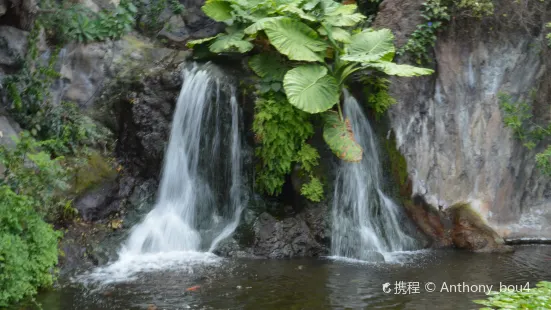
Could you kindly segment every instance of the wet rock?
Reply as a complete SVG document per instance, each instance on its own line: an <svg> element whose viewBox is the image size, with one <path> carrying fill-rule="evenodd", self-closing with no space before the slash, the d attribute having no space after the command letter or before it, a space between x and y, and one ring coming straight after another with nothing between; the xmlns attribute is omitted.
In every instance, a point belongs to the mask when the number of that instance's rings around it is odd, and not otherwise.
<svg viewBox="0 0 551 310"><path fill-rule="evenodd" d="M97 220L103 218L108 214L113 212L116 210L110 210L105 206L108 206L112 199L114 192L117 188L117 184L114 182L109 182L93 190L86 193L76 200L74 206L78 211L83 220L88 221Z"/></svg>
<svg viewBox="0 0 551 310"><path fill-rule="evenodd" d="M454 244L457 248L470 250L476 252L507 252L512 251L512 248L506 245L504 241L493 229L488 226L480 216L473 210L469 204L461 203L450 207L447 211L450 215L454 224L452 234L452 239Z"/></svg>
<svg viewBox="0 0 551 310"><path fill-rule="evenodd" d="M258 216L254 224L255 240L252 248L253 254L264 257L273 258L284 258L308 256L318 256L324 254L326 250L324 246L316 241L315 237L304 218L302 214L295 217L290 217L278 220L268 213L264 212Z"/></svg>
<svg viewBox="0 0 551 310"><path fill-rule="evenodd" d="M9 0L0 0L0 17L5 14L7 10L8 3L7 1Z"/></svg>
<svg viewBox="0 0 551 310"><path fill-rule="evenodd" d="M391 94L399 102L391 107L389 115L399 150L405 157L413 195L420 195L431 205L444 211L457 202L469 202L473 210L483 218L487 225L502 237L527 238L551 238L551 181L536 168L535 154L551 143L549 139L540 142L530 151L505 126L498 96L499 92L507 92L516 100L532 101L529 90L538 89L533 105L535 121L545 125L550 119L551 82L549 49L536 47L544 38L545 32L542 27L545 23L540 13L527 17L534 28L529 31L517 25L526 21L514 20L514 6L498 6L495 16L479 21L457 18L447 30L440 33L434 51L435 74L427 77L407 79L393 79ZM392 15L403 8L395 4L403 1L384 0L374 25L389 27L398 33L418 22L418 15ZM483 248L481 241L472 239L464 247ZM427 229L441 229L429 223L439 221L439 216L427 220ZM537 9L549 13L549 7L535 3ZM512 16L505 25L498 16ZM471 239L467 234L461 233L461 239Z"/></svg>
<svg viewBox="0 0 551 310"><path fill-rule="evenodd" d="M419 24L421 24L424 20L421 15L421 11L424 0L412 0L408 1L398 0L384 0L380 5L373 27L377 29L384 28L390 28L393 32L395 36L395 42L398 47L400 47L406 43L410 34L414 32Z"/></svg>
<svg viewBox="0 0 551 310"><path fill-rule="evenodd" d="M27 43L28 32L9 26L0 26L0 66L15 67L21 64L25 57L27 48L28 42Z"/></svg>

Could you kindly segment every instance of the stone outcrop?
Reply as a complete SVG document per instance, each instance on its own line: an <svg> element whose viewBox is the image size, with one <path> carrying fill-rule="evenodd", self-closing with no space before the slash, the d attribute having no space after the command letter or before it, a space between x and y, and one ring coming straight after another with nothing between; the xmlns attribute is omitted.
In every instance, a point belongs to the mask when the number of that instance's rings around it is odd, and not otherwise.
<svg viewBox="0 0 551 310"><path fill-rule="evenodd" d="M280 258L313 257L329 254L330 236L330 230L327 218L329 210L325 204L309 205L296 213L291 206L285 207L278 202L263 211L250 209L244 213L241 223L234 236L220 245L216 251L219 255L235 257L241 257L245 256L267 258Z"/></svg>
<svg viewBox="0 0 551 310"><path fill-rule="evenodd" d="M544 43L544 25L550 15L549 5L543 4L538 8L545 13L520 19L513 4L497 3L498 10L493 17L481 20L453 18L447 29L439 34L437 43L433 51L435 74L424 78L406 79L394 79L391 92L398 102L390 111L391 124L397 138L397 145L407 161L408 173L412 183L412 194L422 197L435 209L439 207L445 210L457 203L468 202L485 223L503 238L551 238L551 178L542 175L536 166L534 157L550 140L541 141L532 151L525 148L505 125L498 97L499 92L507 92L516 100L531 101L530 90L537 89L533 109L536 121L550 121L550 103L549 49ZM403 32L405 21L388 15L402 3L411 1L386 0L375 24ZM467 239L461 241L461 234L455 233L442 242L472 247ZM439 230L428 217L420 220L424 226ZM471 225L462 220L454 224L463 227Z"/></svg>

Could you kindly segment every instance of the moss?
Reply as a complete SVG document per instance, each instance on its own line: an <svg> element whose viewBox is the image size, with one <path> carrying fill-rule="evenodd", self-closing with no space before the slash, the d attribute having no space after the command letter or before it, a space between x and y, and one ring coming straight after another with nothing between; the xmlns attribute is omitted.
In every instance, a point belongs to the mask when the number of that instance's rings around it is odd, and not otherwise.
<svg viewBox="0 0 551 310"><path fill-rule="evenodd" d="M73 191L75 194L79 194L85 191L95 187L108 180L112 180L118 175L112 164L109 160L96 151L92 151L86 159L86 164L77 170L74 178Z"/></svg>
<svg viewBox="0 0 551 310"><path fill-rule="evenodd" d="M396 139L393 131L389 138L382 139L382 143L386 157L386 165L390 172L390 175L394 183L397 184L397 188L399 189L399 194L401 201L405 203L411 201L411 185L407 168L407 163L405 158L400 152L396 146Z"/></svg>

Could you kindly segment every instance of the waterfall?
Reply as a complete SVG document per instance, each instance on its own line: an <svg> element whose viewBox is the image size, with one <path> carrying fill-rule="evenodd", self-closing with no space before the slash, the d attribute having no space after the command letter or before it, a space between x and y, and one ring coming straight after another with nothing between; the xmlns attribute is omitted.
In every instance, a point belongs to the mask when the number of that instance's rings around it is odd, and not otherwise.
<svg viewBox="0 0 551 310"><path fill-rule="evenodd" d="M415 240L406 234L403 229L404 224L401 220L401 210L390 198L385 195L381 187L382 174L377 145L374 138L369 122L356 99L345 91L344 114L350 120L355 139L362 147L364 151L361 163L349 163L341 161L337 171L333 200L332 216L333 220L331 255L336 256L364 260L374 260L382 254L387 260L389 252L409 250L415 246Z"/></svg>
<svg viewBox="0 0 551 310"><path fill-rule="evenodd" d="M132 228L129 237L120 250L118 261L94 272L93 278L106 282L126 280L136 272L169 268L175 265L180 268L187 268L194 263L214 262L218 258L211 253L221 241L231 235L238 225L241 213L247 198L247 193L244 189L242 173L241 113L235 94L234 88L213 77L214 66L209 65L204 69L195 68L183 72L184 80L174 113L169 143L165 156L161 183L156 205L146 216L143 221Z"/></svg>
<svg viewBox="0 0 551 310"><path fill-rule="evenodd" d="M217 243L231 234L236 227L242 208L241 148L239 107L232 88L229 98L225 98L223 87L228 87L217 80L213 80L208 71L196 69L184 72L184 82L177 103L172 125L170 140L165 157L165 162L157 205L146 217L144 221L134 228L123 250L135 254L156 252L213 250Z"/></svg>

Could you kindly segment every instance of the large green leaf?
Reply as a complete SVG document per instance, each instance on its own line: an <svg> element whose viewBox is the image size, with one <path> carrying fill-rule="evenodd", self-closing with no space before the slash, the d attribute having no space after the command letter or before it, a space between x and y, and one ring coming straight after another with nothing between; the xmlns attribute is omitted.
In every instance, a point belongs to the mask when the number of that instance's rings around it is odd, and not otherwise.
<svg viewBox="0 0 551 310"><path fill-rule="evenodd" d="M274 21L268 22L264 30L269 39L271 44L281 53L287 56L290 60L309 61L323 61L323 56L320 55L320 52L324 52L327 48L327 44L319 38L318 34L311 28L302 22L290 19L281 19Z"/></svg>
<svg viewBox="0 0 551 310"><path fill-rule="evenodd" d="M203 12L209 17L214 20L221 22L226 21L232 19L231 11L232 11L231 5L228 1L214 0L207 0L205 4L202 7Z"/></svg>
<svg viewBox="0 0 551 310"><path fill-rule="evenodd" d="M359 162L362 158L363 151L360 145L355 141L351 126L349 119L347 119L343 122L335 111L330 111L325 114L325 123L323 133L323 138L336 156L343 160L351 162Z"/></svg>
<svg viewBox="0 0 551 310"><path fill-rule="evenodd" d="M186 44L186 45L188 48L192 48L196 45L198 45L207 42L211 41L219 37L220 35L219 33L219 35L211 37L204 38L195 40L188 41Z"/></svg>
<svg viewBox="0 0 551 310"><path fill-rule="evenodd" d="M365 67L372 68L382 71L389 75L393 75L407 77L427 75L431 75L434 71L430 69L411 66L412 65L400 65L395 63L389 62L377 62L375 63L369 63L365 64L364 63Z"/></svg>
<svg viewBox="0 0 551 310"><path fill-rule="evenodd" d="M237 31L232 33L219 36L209 47L210 51L214 53L231 52L236 50L241 53L245 53L253 48L253 44L248 41L242 39L245 34L241 31Z"/></svg>
<svg viewBox="0 0 551 310"><path fill-rule="evenodd" d="M382 29L380 30L372 31L366 30L358 34L352 36L350 44L346 45L346 54L340 57L342 60L359 62L375 62L388 55L395 52L395 48L393 42L394 37L392 33L389 29Z"/></svg>
<svg viewBox="0 0 551 310"><path fill-rule="evenodd" d="M344 27L349 27L354 26L366 18L363 14L355 13L357 10L357 6L353 4L347 5L342 5L338 3L332 1L326 3L324 22L328 24L333 26Z"/></svg>
<svg viewBox="0 0 551 310"><path fill-rule="evenodd" d="M334 40L337 41L345 43L350 43L351 41L351 37L350 32L341 28L337 27L332 27L330 30L331 35Z"/></svg>
<svg viewBox="0 0 551 310"><path fill-rule="evenodd" d="M344 27L351 27L356 25L367 17L359 13L353 13L355 14L351 14L332 16L326 16L323 21L333 26Z"/></svg>
<svg viewBox="0 0 551 310"><path fill-rule="evenodd" d="M287 72L289 68L284 62L281 55L277 54L262 53L252 56L249 61L249 65L254 72L259 76L263 78L267 76L271 77L272 81L282 81L286 72Z"/></svg>
<svg viewBox="0 0 551 310"><path fill-rule="evenodd" d="M305 20L310 21L317 21L316 17L312 15L305 12L301 9L292 4L287 4L289 5L283 5L278 8L279 11L294 14Z"/></svg>
<svg viewBox="0 0 551 310"><path fill-rule="evenodd" d="M310 64L297 67L288 71L284 78L283 83L285 92L290 103L299 109L311 113L319 113L328 110L338 102L340 93L336 79L327 73L327 68L321 65Z"/></svg>
<svg viewBox="0 0 551 310"><path fill-rule="evenodd" d="M278 16L276 17L268 17L257 20L257 21L248 27L244 30L245 33L251 35L256 33L261 30L264 30L267 25L271 22L273 22L284 19L289 19L290 21L290 18L282 16Z"/></svg>

